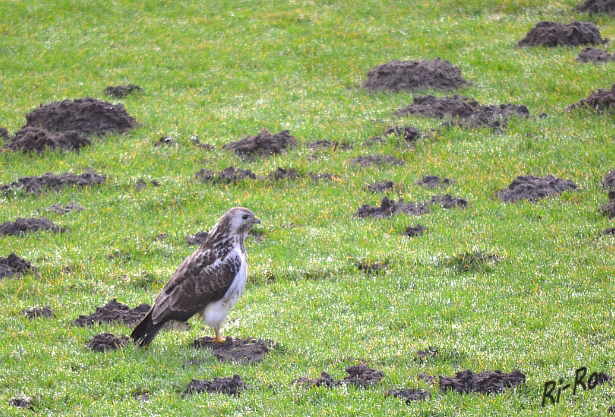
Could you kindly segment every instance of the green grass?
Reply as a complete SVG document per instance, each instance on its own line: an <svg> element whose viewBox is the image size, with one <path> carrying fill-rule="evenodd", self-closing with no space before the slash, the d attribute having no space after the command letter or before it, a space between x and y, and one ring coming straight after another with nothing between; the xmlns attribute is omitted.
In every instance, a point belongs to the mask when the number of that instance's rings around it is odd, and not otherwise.
<svg viewBox="0 0 615 417"><path fill-rule="evenodd" d="M574 60L582 48L516 48L516 43L539 21L593 21L606 39L615 37L613 18L579 15L572 11L577 1L511 0L395 2L387 1L344 2L246 1L202 3L189 1L8 1L0 2L0 123L12 133L25 124L25 115L40 104L88 96L107 101L105 86L138 83L144 91L120 100L142 126L127 135L110 135L77 153L59 152L31 155L0 152L0 185L25 176L93 169L109 176L106 185L23 196L0 196L0 222L43 214L71 232L0 236L0 257L14 252L36 265L40 274L0 280L0 415L9 415L397 415L602 415L615 401L615 388L606 385L575 395L565 390L560 403L541 408L543 383L563 377L572 382L578 367L614 375L613 284L615 241L599 233L614 222L598 213L607 196L599 183L614 168L613 113L563 112L567 106L615 82L615 65L581 65ZM152 300L182 259L193 251L184 236L210 228L224 211L235 205L250 207L261 219L261 241L249 240L250 278L246 292L227 320L226 335L276 340L278 347L259 365L220 364L209 352L192 349L192 340L212 332L195 319L191 331L161 333L146 351L131 346L108 354L94 353L84 346L96 333L130 334L125 326L72 327L73 320L114 298L133 307ZM361 143L394 125L412 125L424 131L437 128L440 121L414 117L395 118L394 112L411 103L413 94L368 93L358 87L370 69L389 60L432 59L439 56L458 66L472 85L457 92L486 104L525 103L534 116L546 111L548 118L511 121L508 131L451 129L427 137L412 148L390 136L383 145L363 149ZM446 192L469 200L468 209L435 209L420 218L402 216L381 220L352 218L361 204L378 205L382 196L361 190L363 186L387 179L406 185L387 194L390 198L421 202L442 191L423 190L412 183L429 174L455 179L458 183ZM521 370L527 376L526 388L493 396L446 394L416 378L418 372L448 376L462 370ZM553 175L574 181L582 189L533 203L503 204L492 196L519 175ZM200 168L219 170L231 165L265 176L278 167L340 175L342 181L243 181L234 185L203 184L193 177ZM259 132L264 127L273 132L288 128L300 146L284 155L248 162L222 149L222 145ZM374 389L305 389L289 385L295 377L317 377L323 369L339 380L359 358L387 375ZM180 398L190 380L237 375L251 386L239 399L214 393ZM354 168L349 160L367 154L392 155L407 162L403 167ZM384 395L389 388L430 388L432 399L410 405ZM303 143L326 138L354 145L349 151L322 151L314 162ZM84 205L84 212L59 215L40 211L52 204L74 202ZM56 317L29 321L18 311L50 304ZM368 276L357 269L357 262L388 262L386 271ZM8 406L9 399L24 396L32 397L34 412ZM419 222L430 229L423 237L404 238L403 231ZM192 134L217 148L209 153L190 144ZM415 351L438 346L439 356L421 361ZM174 146L153 147L162 134L176 137ZM136 180L157 180L162 185L135 191ZM497 255L500 262L475 262L473 254ZM134 392L148 392L149 402L134 400ZM154 239L160 232L171 235L164 242ZM183 365L193 359L205 359L201 365Z"/></svg>

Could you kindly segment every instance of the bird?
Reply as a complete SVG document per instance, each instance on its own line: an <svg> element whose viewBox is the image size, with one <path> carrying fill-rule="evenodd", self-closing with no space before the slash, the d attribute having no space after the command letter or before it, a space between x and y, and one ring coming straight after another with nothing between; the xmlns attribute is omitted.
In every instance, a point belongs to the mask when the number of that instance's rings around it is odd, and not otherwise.
<svg viewBox="0 0 615 417"><path fill-rule="evenodd" d="M245 240L251 228L260 221L251 210L243 207L234 207L224 213L197 250L187 257L174 272L165 286L157 296L151 308L131 333L131 338L138 347L145 347L149 345L167 321L173 320L184 322L199 313L207 326L213 327L215 334L213 342L224 343L226 339L220 335L220 330L226 319L229 310L233 308L243 293L247 281L248 267Z"/></svg>

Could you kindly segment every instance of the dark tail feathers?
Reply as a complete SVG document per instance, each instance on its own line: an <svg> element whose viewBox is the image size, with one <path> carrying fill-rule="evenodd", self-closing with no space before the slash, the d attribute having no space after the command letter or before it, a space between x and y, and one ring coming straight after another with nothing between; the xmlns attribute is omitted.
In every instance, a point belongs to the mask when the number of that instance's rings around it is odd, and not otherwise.
<svg viewBox="0 0 615 417"><path fill-rule="evenodd" d="M164 323L154 324L151 317L152 311L150 310L147 314L136 327L131 334L131 337L134 343L143 348L149 345L161 329Z"/></svg>

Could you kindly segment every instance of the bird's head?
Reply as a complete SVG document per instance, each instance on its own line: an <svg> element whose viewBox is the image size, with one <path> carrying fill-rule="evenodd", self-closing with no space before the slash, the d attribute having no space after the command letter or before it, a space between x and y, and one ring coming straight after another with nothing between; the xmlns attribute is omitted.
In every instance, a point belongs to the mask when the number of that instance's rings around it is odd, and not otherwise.
<svg viewBox="0 0 615 417"><path fill-rule="evenodd" d="M230 233L243 236L245 237L254 224L260 224L260 221L251 210L241 207L234 207L227 211L222 217L219 223L225 225Z"/></svg>

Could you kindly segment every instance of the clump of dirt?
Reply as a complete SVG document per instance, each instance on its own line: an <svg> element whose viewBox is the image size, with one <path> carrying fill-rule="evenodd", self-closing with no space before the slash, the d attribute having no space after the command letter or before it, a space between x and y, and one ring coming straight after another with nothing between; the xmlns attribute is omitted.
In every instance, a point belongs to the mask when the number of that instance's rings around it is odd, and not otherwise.
<svg viewBox="0 0 615 417"><path fill-rule="evenodd" d="M245 156L263 155L268 156L283 153L288 149L296 147L296 139L290 135L289 130L283 130L273 136L267 129L263 129L259 134L253 137L248 136L238 141L225 144L223 148L233 151L240 155Z"/></svg>
<svg viewBox="0 0 615 417"><path fill-rule="evenodd" d="M404 233L402 234L404 235L410 238L410 237L423 236L425 231L428 231L428 228L421 225L422 224L418 224L415 226L408 226Z"/></svg>
<svg viewBox="0 0 615 417"><path fill-rule="evenodd" d="M615 54L610 54L605 50L597 48L592 48L590 47L580 52L576 58L576 61L586 63L590 62L597 63L612 61L615 61Z"/></svg>
<svg viewBox="0 0 615 417"><path fill-rule="evenodd" d="M98 334L86 344L87 347L97 352L105 352L111 350L115 350L122 347L126 345L130 339L124 335L116 336L111 333L102 333Z"/></svg>
<svg viewBox="0 0 615 417"><path fill-rule="evenodd" d="M235 169L234 166L230 166L221 171L215 173L214 171L202 169L195 174L195 177L205 182L222 183L228 183L235 182L246 179L257 179L257 176L250 170L239 169Z"/></svg>
<svg viewBox="0 0 615 417"><path fill-rule="evenodd" d="M610 90L603 89L601 88L594 92L590 94L587 98L582 100L567 107L566 110L569 111L575 108L587 108L596 111L603 111L615 107L615 83Z"/></svg>
<svg viewBox="0 0 615 417"><path fill-rule="evenodd" d="M335 141L327 140L317 140L319 141L305 143L306 148L315 150L320 149L341 150L345 150L352 149L351 145L343 143L341 144Z"/></svg>
<svg viewBox="0 0 615 417"><path fill-rule="evenodd" d="M294 180L299 178L299 176L298 172L294 169L286 169L279 167L274 171L270 172L267 177L274 179L275 180Z"/></svg>
<svg viewBox="0 0 615 417"><path fill-rule="evenodd" d="M587 0L581 4L576 6L575 9L580 12L587 12L591 14L606 14L615 15L615 0Z"/></svg>
<svg viewBox="0 0 615 417"><path fill-rule="evenodd" d="M104 93L111 96L118 98L122 98L130 94L137 92L142 91L142 89L139 85L129 84L127 85L109 86L104 89Z"/></svg>
<svg viewBox="0 0 615 417"><path fill-rule="evenodd" d="M485 253L478 250L471 252L464 252L453 257L448 260L447 264L456 271L460 273L475 272L492 272L494 267L499 263L502 258L500 255L489 253Z"/></svg>
<svg viewBox="0 0 615 417"><path fill-rule="evenodd" d="M304 377L297 378L290 383L295 385L304 386L308 388L324 386L329 388L347 385L353 385L362 388L366 388L379 382L384 377L384 373L381 371L372 369L368 366L364 364L361 364L344 368L349 375L341 380L336 381L327 373L323 371L319 378L312 379Z"/></svg>
<svg viewBox="0 0 615 417"><path fill-rule="evenodd" d="M389 264L388 262L379 262L363 261L361 262L357 262L356 265L358 269L363 271L369 276L372 274L378 274L384 271L388 268Z"/></svg>
<svg viewBox="0 0 615 417"><path fill-rule="evenodd" d="M398 136L402 136L406 142L410 142L411 143L417 141L422 135L421 131L415 128L410 126L406 126L402 127L394 126L396 127L390 127L385 131L385 135L387 136L392 134L396 134Z"/></svg>
<svg viewBox="0 0 615 417"><path fill-rule="evenodd" d="M0 128L0 140L1 138L3 142L8 142L9 140L9 133L7 129L5 128Z"/></svg>
<svg viewBox="0 0 615 417"><path fill-rule="evenodd" d="M151 306L145 303L141 304L133 309L126 305L118 302L116 298L114 298L101 307L97 307L95 312L88 316L84 315L80 315L73 323L74 325L82 327L89 327L95 324L108 323L117 323L124 324L129 326L134 325L140 321L147 313L150 310Z"/></svg>
<svg viewBox="0 0 615 417"><path fill-rule="evenodd" d="M331 181L332 180L339 180L340 176L336 174L332 174L328 173L328 172L315 174L311 172L307 173L311 178L313 182L318 182L321 180Z"/></svg>
<svg viewBox="0 0 615 417"><path fill-rule="evenodd" d="M42 308L34 307L29 309L20 311L19 314L22 314L29 318L30 320L43 317L46 318L50 318L54 316L53 311L48 304Z"/></svg>
<svg viewBox="0 0 615 417"><path fill-rule="evenodd" d="M377 155L370 155L368 156L360 156L355 159L352 159L351 162L353 165L357 165L361 167L367 167L373 165L379 165L388 164L392 165L399 166L405 165L405 162L402 160L390 155L383 155L385 156Z"/></svg>
<svg viewBox="0 0 615 417"><path fill-rule="evenodd" d="M600 209L602 213L610 218L614 218L615 216L615 190L611 189L608 194L609 200L608 202L603 205L602 205Z"/></svg>
<svg viewBox="0 0 615 417"><path fill-rule="evenodd" d="M365 218L365 217L382 218L387 218L402 213L414 215L421 215L430 211L425 203L418 204L413 202L405 203L403 197L397 202L390 200L385 195L381 202L380 207L374 207L367 204L362 205L354 214L354 217Z"/></svg>
<svg viewBox="0 0 615 417"><path fill-rule="evenodd" d="M67 214L74 211L79 212L83 211L84 207L79 205L79 204L72 202L73 203L69 203L65 206L62 206L60 203L54 204L50 206L45 209L47 211L51 211L57 214Z"/></svg>
<svg viewBox="0 0 615 417"><path fill-rule="evenodd" d="M199 394L205 392L221 393L234 396L239 396L243 390L247 389L247 384L243 381L239 375L236 374L231 377L215 378L212 380L200 380L192 379L183 393L182 398L184 398L190 394Z"/></svg>
<svg viewBox="0 0 615 417"><path fill-rule="evenodd" d="M138 191L139 191L147 187L147 183L146 181L142 179L139 179L135 181L134 188ZM152 186L156 187L160 186L160 183L156 180L151 180L150 183Z"/></svg>
<svg viewBox="0 0 615 417"><path fill-rule="evenodd" d="M390 389L386 394L386 396L392 396L395 398L403 398L406 400L406 404L410 404L414 401L420 401L431 398L431 395L429 391L422 390L418 389L400 389L402 390L394 389Z"/></svg>
<svg viewBox="0 0 615 417"><path fill-rule="evenodd" d="M438 348L436 347L431 346L424 350L417 350L416 353L417 358L423 360L437 356L438 352ZM432 377L423 373L418 376L423 379L427 380Z"/></svg>
<svg viewBox="0 0 615 417"><path fill-rule="evenodd" d="M20 398L14 397L9 400L8 404L15 407L28 409L32 411L35 411L34 407L32 403L32 399L28 397L24 397Z"/></svg>
<svg viewBox="0 0 615 417"><path fill-rule="evenodd" d="M542 177L529 176L519 176L510 184L508 188L502 190L496 191L495 196L500 198L502 201L514 203L524 199L535 201L555 194L559 194L564 191L578 189L578 186L570 180L566 180L554 177L553 175L549 175Z"/></svg>
<svg viewBox="0 0 615 417"><path fill-rule="evenodd" d="M189 246L190 245L200 245L204 242L207 237L209 233L208 231L204 231L202 232L198 232L194 234L186 236L186 240Z"/></svg>
<svg viewBox="0 0 615 417"><path fill-rule="evenodd" d="M608 228L604 230L603 229L602 234L607 235L615 235L615 228Z"/></svg>
<svg viewBox="0 0 615 417"><path fill-rule="evenodd" d="M80 148L91 145L91 141L82 134L78 132L72 131L53 133L37 127L31 126L27 126L18 131L12 139L6 146L7 149L17 152L22 151L26 153L31 152L35 152L41 154L48 149L52 151L56 149L62 149L74 151L79 151Z"/></svg>
<svg viewBox="0 0 615 417"><path fill-rule="evenodd" d="M449 194L441 196L437 195L432 197L430 204L439 205L443 208L448 209L453 208L459 206L464 208L468 206L467 200L462 198L453 197Z"/></svg>
<svg viewBox="0 0 615 417"><path fill-rule="evenodd" d="M415 183L416 185L427 188L435 188L440 187L447 188L456 183L457 182L448 178L441 178L438 176L434 176L428 175L423 178Z"/></svg>
<svg viewBox="0 0 615 417"><path fill-rule="evenodd" d="M461 372L457 372L455 377L447 377L439 376L439 383L441 391L452 390L462 394L476 392L486 394L496 393L525 384L525 375L518 370L515 370L508 374L504 373L500 370L492 371L486 371L476 374L469 370Z"/></svg>
<svg viewBox="0 0 615 417"><path fill-rule="evenodd" d="M394 188L395 184L393 181L387 180L386 181L380 182L376 182L370 185L365 186L364 185L363 190L371 191L373 193L381 193Z"/></svg>
<svg viewBox="0 0 615 417"><path fill-rule="evenodd" d="M28 232L35 232L41 230L43 231L50 230L54 233L63 233L68 229L59 227L45 217L39 218L17 218L15 222L6 221L0 227L0 235L24 235Z"/></svg>
<svg viewBox="0 0 615 417"><path fill-rule="evenodd" d="M615 170L613 170L606 174L602 183L603 188L609 190L615 190Z"/></svg>
<svg viewBox="0 0 615 417"><path fill-rule="evenodd" d="M0 257L0 279L4 278L8 278L32 272L36 272L36 268L31 263L20 257L14 253L10 253L8 257Z"/></svg>
<svg viewBox="0 0 615 417"><path fill-rule="evenodd" d="M224 343L213 342L214 339L210 337L203 337L194 341L192 345L196 348L206 348L212 350L213 354L219 361L226 362L234 362L247 364L261 362L275 344L272 340L265 340L248 338L243 339L227 337Z"/></svg>
<svg viewBox="0 0 615 417"><path fill-rule="evenodd" d="M391 61L385 64L377 66L368 72L367 77L362 86L370 92L387 91L415 91L420 89L431 88L442 90L449 90L461 88L469 83L462 76L460 67L453 66L448 60L441 60L439 57L433 60Z"/></svg>
<svg viewBox="0 0 615 417"><path fill-rule="evenodd" d="M21 177L18 181L8 184L0 186L0 191L6 193L12 190L16 191L21 190L31 193L39 193L44 189L56 191L68 186L78 185L79 186L89 186L103 184L106 180L106 175L102 175L96 174L93 170L89 170L79 176L71 173L60 174L46 173L40 177Z"/></svg>
<svg viewBox="0 0 615 417"><path fill-rule="evenodd" d="M525 37L516 44L520 47L543 46L553 47L562 46L597 45L606 43L609 41L602 38L599 30L597 26L590 22L585 22L575 21L569 24L546 21L543 21L538 23L527 33Z"/></svg>
<svg viewBox="0 0 615 417"><path fill-rule="evenodd" d="M424 372L419 372L421 373L417 374L417 379L422 380L423 380L428 384L431 386L435 385L436 381L436 377L431 375L429 375Z"/></svg>
<svg viewBox="0 0 615 417"><path fill-rule="evenodd" d="M495 129L499 129L506 128L508 119L512 117L525 118L531 117L528 108L524 105L505 104L495 105L481 105L473 99L456 95L452 97L437 98L431 95L429 96L415 97L412 104L397 111L397 115L401 116L409 114L435 118L449 118L449 121L443 125L448 127L457 126L464 128L468 128L489 127Z"/></svg>
<svg viewBox="0 0 615 417"><path fill-rule="evenodd" d="M112 132L123 133L138 126L137 121L127 113L122 104L114 104L87 97L83 99L67 100L59 102L54 102L44 106L43 105L26 115L27 124L22 129L28 127L37 127L52 132L61 132L74 131L86 136L93 135L104 135Z"/></svg>

